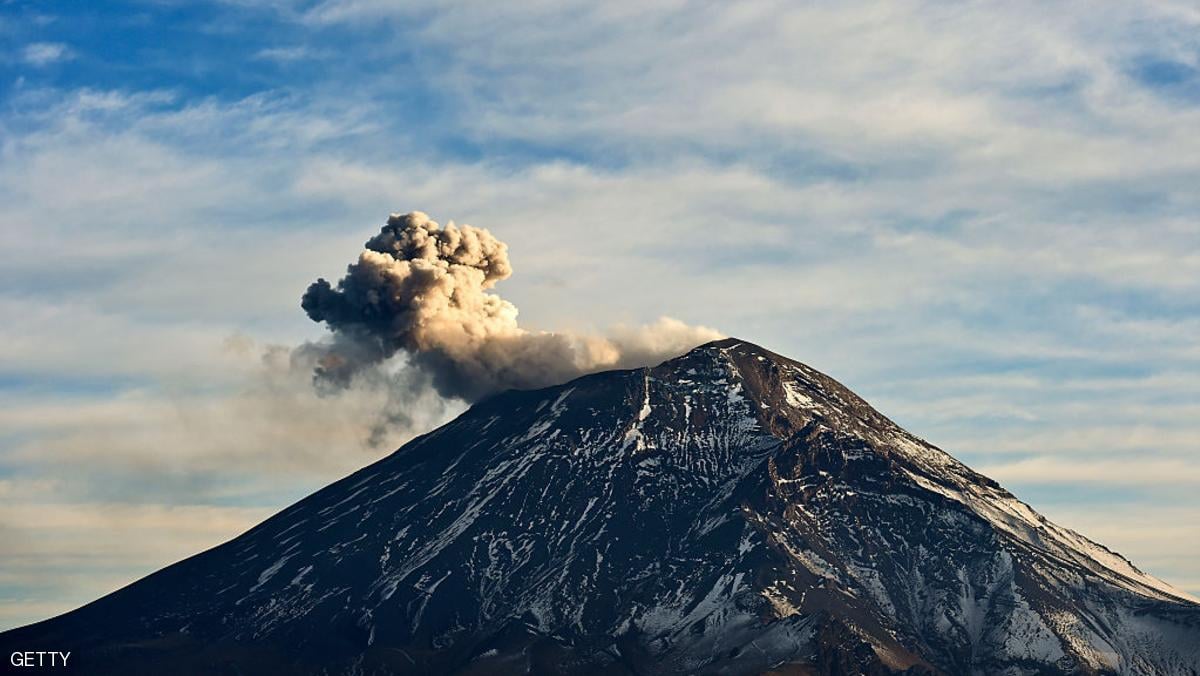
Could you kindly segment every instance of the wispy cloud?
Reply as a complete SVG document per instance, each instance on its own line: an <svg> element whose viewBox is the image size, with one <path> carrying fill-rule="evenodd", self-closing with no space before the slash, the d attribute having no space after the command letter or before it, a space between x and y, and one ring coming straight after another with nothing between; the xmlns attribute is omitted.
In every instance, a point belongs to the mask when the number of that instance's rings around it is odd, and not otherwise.
<svg viewBox="0 0 1200 676"><path fill-rule="evenodd" d="M287 63L302 61L318 58L324 58L325 52L318 51L305 46L290 46L288 47L278 47L264 48L255 53L255 58L263 60Z"/></svg>
<svg viewBox="0 0 1200 676"><path fill-rule="evenodd" d="M1124 458L1069 457L1036 457L1003 464L984 465L977 468L980 472L1004 482L1065 484L1098 483L1114 485L1155 486L1179 485L1184 486L1200 486L1200 469L1193 460L1183 459L1144 458L1135 456Z"/></svg>
<svg viewBox="0 0 1200 676"><path fill-rule="evenodd" d="M26 45L22 51L22 58L25 63L39 67L72 59L74 54L66 44L50 42L37 42Z"/></svg>

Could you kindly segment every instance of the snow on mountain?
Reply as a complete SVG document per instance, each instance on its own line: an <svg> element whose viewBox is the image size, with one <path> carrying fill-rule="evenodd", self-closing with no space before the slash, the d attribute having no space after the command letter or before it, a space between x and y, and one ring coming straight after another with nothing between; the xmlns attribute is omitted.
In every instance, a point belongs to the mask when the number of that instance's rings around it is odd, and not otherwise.
<svg viewBox="0 0 1200 676"><path fill-rule="evenodd" d="M887 673L978 674L1199 674L1200 604L1095 542L1048 521L995 483L898 427L840 384L809 367L733 338L708 344L656 367L594 374L550 389L499 394L389 456L297 503L231 542L176 564L72 613L2 635L5 648L71 650L78 673L502 674Z"/></svg>

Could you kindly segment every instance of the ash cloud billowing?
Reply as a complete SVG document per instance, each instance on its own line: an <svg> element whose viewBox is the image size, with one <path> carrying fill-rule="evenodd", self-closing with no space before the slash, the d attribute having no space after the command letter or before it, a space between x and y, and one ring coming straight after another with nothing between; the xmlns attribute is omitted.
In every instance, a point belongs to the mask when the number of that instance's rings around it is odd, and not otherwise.
<svg viewBox="0 0 1200 676"><path fill-rule="evenodd" d="M450 223L443 228L423 213L392 214L379 234L368 240L358 258L335 285L321 278L309 286L300 304L312 320L325 323L333 334L330 341L301 348L315 364L314 378L319 387L339 389L398 355L406 357L410 366L426 374L439 395L472 402L508 388L526 389L554 385L593 371L649 365L673 357L701 343L721 337L717 331L664 317L651 325L614 330L605 336L523 330L518 324L518 308L490 290L512 274L506 245L485 229Z"/></svg>

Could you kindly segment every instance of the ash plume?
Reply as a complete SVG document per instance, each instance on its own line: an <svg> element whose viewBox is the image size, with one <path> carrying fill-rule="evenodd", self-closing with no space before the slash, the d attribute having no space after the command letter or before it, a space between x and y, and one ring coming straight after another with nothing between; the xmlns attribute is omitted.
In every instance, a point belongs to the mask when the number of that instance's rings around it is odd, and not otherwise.
<svg viewBox="0 0 1200 676"><path fill-rule="evenodd" d="M518 308L490 290L512 274L506 245L485 229L451 223L443 227L421 212L391 215L379 234L368 240L358 258L335 285L321 278L309 286L300 305L312 320L325 323L333 334L330 341L305 349L316 350L314 378L320 388L345 388L359 375L403 353L411 366L428 374L431 384L441 395L470 402L509 388L525 389L554 385L594 371L648 365L673 357L701 343L721 337L719 332L665 317L650 325L615 330L606 336L524 330L517 322Z"/></svg>

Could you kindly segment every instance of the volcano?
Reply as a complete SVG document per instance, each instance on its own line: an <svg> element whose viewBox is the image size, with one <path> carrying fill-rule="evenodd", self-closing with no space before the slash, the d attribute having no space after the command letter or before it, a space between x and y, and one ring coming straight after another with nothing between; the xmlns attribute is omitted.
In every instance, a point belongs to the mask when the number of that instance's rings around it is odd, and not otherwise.
<svg viewBox="0 0 1200 676"><path fill-rule="evenodd" d="M364 469L305 498L232 541L177 563L68 614L0 635L4 649L72 651L66 672L97 674L1185 674L1200 674L1200 604L1083 535L1053 524L994 482L893 423L839 383L811 368L738 339L709 343L655 367L593 374L553 388L500 393Z"/></svg>

